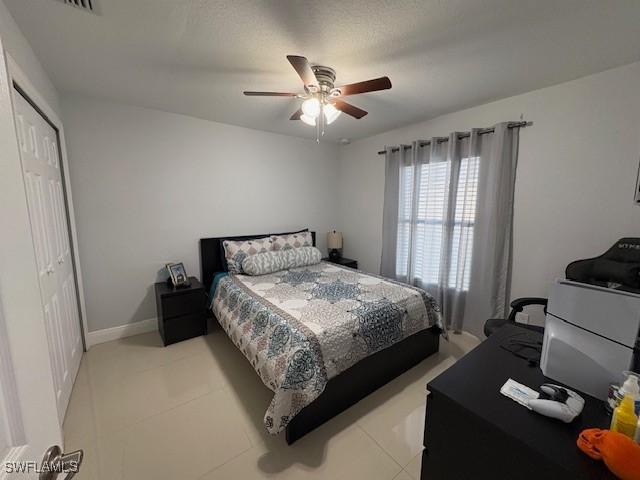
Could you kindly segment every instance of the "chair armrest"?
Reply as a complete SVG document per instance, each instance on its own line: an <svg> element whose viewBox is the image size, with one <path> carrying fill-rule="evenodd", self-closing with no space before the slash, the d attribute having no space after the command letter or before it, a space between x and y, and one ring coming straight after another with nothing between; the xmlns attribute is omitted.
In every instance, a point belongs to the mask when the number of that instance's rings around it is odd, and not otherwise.
<svg viewBox="0 0 640 480"><path fill-rule="evenodd" d="M510 304L511 308L521 311L524 307L531 305L539 305L546 306L548 302L548 298L536 297L523 297L513 300Z"/></svg>
<svg viewBox="0 0 640 480"><path fill-rule="evenodd" d="M523 297L513 300L510 304L512 310L509 315L508 320L511 321L515 321L516 313L523 311L524 307L532 305L539 305L543 306L546 314L546 310L548 299L540 297Z"/></svg>

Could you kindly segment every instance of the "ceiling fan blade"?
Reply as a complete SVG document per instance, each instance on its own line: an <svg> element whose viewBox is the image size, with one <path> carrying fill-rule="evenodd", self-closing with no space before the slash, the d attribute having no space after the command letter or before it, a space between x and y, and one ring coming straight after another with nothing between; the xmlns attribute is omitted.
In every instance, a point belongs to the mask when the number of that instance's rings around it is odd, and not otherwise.
<svg viewBox="0 0 640 480"><path fill-rule="evenodd" d="M289 55L288 54L287 58L302 80L305 86L313 86L318 87L317 79L306 57L301 56Z"/></svg>
<svg viewBox="0 0 640 480"><path fill-rule="evenodd" d="M294 112L290 118L290 120L299 120L303 113L302 109L301 108Z"/></svg>
<svg viewBox="0 0 640 480"><path fill-rule="evenodd" d="M357 119L361 118L368 114L368 112L361 109L341 100L334 100L330 102L335 106L335 108Z"/></svg>
<svg viewBox="0 0 640 480"><path fill-rule="evenodd" d="M296 97L297 95L296 93L278 92L272 92L252 91L243 91L244 95L249 96L266 96L289 97Z"/></svg>
<svg viewBox="0 0 640 480"><path fill-rule="evenodd" d="M350 84L338 87L340 91L340 96L352 95L376 91L390 89L392 86L390 79L386 76L366 81Z"/></svg>

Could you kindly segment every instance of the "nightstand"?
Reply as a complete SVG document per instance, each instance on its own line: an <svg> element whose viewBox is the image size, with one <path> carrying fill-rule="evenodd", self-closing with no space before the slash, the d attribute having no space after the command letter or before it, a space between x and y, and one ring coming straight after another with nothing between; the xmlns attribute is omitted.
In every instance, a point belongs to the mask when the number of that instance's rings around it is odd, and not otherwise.
<svg viewBox="0 0 640 480"><path fill-rule="evenodd" d="M156 302L159 331L165 346L191 338L206 334L206 299L204 287L196 277L189 277L190 287L176 288L168 282L155 283Z"/></svg>
<svg viewBox="0 0 640 480"><path fill-rule="evenodd" d="M322 260L325 261L352 268L357 269L358 267L358 262L355 260L343 257L336 259L332 259L328 257L322 258Z"/></svg>

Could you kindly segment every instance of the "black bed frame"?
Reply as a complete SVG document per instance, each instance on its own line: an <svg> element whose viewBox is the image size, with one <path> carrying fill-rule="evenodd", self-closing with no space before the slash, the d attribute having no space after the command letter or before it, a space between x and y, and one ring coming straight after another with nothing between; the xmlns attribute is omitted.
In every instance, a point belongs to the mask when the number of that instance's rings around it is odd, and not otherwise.
<svg viewBox="0 0 640 480"><path fill-rule="evenodd" d="M291 444L322 424L337 415L439 350L440 329L436 326L419 332L397 343L362 360L339 375L329 380L322 394L314 401L298 413L290 422L286 428L286 442ZM240 240L268 236L265 234L244 236L208 238L200 239L201 270L201 279L208 293L215 273L226 271L222 245L222 241L228 239ZM314 246L316 237L315 232L311 232Z"/></svg>

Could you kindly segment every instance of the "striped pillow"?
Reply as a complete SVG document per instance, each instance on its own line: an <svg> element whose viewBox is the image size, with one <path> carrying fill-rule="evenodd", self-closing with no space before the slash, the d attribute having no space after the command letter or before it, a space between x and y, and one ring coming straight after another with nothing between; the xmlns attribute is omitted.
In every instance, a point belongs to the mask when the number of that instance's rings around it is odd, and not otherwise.
<svg viewBox="0 0 640 480"><path fill-rule="evenodd" d="M320 263L322 256L320 250L314 247L302 247L284 250L260 253L246 257L242 262L242 268L244 273L250 275L262 275L292 268L316 264Z"/></svg>

